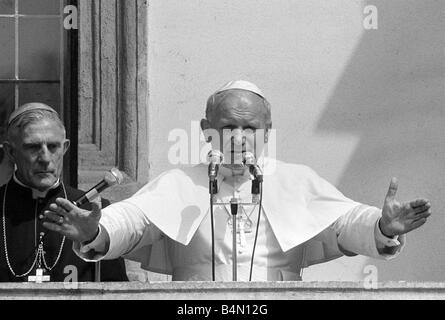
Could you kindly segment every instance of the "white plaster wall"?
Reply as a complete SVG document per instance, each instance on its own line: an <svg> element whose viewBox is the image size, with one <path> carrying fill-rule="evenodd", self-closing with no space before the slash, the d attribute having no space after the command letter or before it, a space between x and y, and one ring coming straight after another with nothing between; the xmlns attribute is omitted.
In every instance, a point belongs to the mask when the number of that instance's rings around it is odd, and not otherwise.
<svg viewBox="0 0 445 320"><path fill-rule="evenodd" d="M173 166L168 163L168 151L173 143L167 141L169 131L180 127L190 133L191 120L198 121L203 117L206 99L215 90L229 80L244 79L256 83L266 94L273 107L273 124L277 131L277 153L279 159L309 165L353 199L381 207L391 176L396 176L400 179L399 199L406 200L421 196L427 196L433 203L435 214L423 228L409 235L407 247L398 259L384 263L363 257L344 258L305 270L305 280L363 280L365 266L370 264L378 266L379 280L445 280L442 270L445 263L443 230L445 153L444 129L445 75L444 1L393 0L389 1L329 0L298 1L294 0L211 0L150 0L149 5L149 157L151 178ZM378 30L365 30L362 25L364 7L370 3L379 9Z"/></svg>

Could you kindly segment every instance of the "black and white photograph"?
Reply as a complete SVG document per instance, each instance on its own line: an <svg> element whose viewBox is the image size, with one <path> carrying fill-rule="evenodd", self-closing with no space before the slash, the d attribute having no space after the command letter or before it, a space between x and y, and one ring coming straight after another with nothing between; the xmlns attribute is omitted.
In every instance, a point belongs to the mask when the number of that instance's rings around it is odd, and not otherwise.
<svg viewBox="0 0 445 320"><path fill-rule="evenodd" d="M445 290L445 0L18 0L0 0L0 300L181 300L168 311L174 318L273 317L275 300L444 300ZM203 300L226 301L206 305Z"/></svg>

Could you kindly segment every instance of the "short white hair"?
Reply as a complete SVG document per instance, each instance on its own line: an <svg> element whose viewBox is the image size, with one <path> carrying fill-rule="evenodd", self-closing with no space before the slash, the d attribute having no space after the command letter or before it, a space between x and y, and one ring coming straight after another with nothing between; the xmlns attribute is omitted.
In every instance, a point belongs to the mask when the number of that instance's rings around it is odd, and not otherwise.
<svg viewBox="0 0 445 320"><path fill-rule="evenodd" d="M7 141L12 142L13 137L17 132L18 130L22 130L31 124L40 121L45 120L49 120L54 121L63 131L66 135L66 129L58 114L55 110L51 109L45 109L35 108L22 113L13 118L8 125L7 130ZM22 105L18 110L23 107Z"/></svg>

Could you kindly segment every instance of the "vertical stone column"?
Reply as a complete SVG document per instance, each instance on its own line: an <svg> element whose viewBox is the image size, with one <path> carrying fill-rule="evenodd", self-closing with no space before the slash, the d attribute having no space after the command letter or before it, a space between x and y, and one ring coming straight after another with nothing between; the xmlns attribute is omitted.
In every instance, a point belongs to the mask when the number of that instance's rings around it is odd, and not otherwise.
<svg viewBox="0 0 445 320"><path fill-rule="evenodd" d="M147 34L148 5L147 0L79 0L80 27L79 32L79 173L79 188L87 189L102 179L104 172L112 167L117 167L124 173L124 183L105 192L103 196L112 201L118 201L129 197L148 181L148 153L147 120L148 98L148 57L147 52L148 32ZM126 262L129 279L142 281L153 280L167 280L167 276L162 276L142 271L137 263Z"/></svg>
<svg viewBox="0 0 445 320"><path fill-rule="evenodd" d="M79 50L79 181L82 186L94 183L110 167L117 166L125 175L125 188L116 187L110 194L113 200L120 200L132 194L148 180L147 107L148 98L147 67L147 2L143 0L132 1L114 0L101 0L97 1L79 0L80 26L79 35L80 41Z"/></svg>

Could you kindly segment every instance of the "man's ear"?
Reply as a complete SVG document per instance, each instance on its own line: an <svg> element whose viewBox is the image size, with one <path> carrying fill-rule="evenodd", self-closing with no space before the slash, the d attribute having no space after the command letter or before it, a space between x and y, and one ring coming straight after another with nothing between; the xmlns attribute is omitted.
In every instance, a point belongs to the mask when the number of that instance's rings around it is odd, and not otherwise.
<svg viewBox="0 0 445 320"><path fill-rule="evenodd" d="M211 127L210 122L206 119L201 119L200 125L206 140L208 143L212 141L212 139L211 135L208 134L208 129L212 128Z"/></svg>
<svg viewBox="0 0 445 320"><path fill-rule="evenodd" d="M10 142L6 141L4 141L3 144L3 148L5 152L5 153L9 159L11 161L15 163L14 150L14 149Z"/></svg>
<svg viewBox="0 0 445 320"><path fill-rule="evenodd" d="M64 148L63 153L64 155L68 150L70 145L70 141L71 140L67 139L64 141L63 148Z"/></svg>

